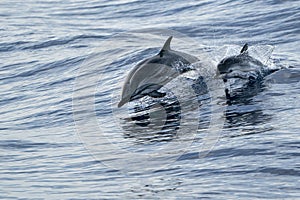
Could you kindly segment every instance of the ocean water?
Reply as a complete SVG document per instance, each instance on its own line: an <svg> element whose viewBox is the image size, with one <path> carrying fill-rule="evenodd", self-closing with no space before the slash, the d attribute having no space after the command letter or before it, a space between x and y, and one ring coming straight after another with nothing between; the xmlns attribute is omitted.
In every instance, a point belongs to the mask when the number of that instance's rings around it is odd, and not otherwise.
<svg viewBox="0 0 300 200"><path fill-rule="evenodd" d="M300 57L300 2L295 0L237 1L228 0L214 1L147 1L129 0L107 1L83 1L79 0L61 1L9 1L0 1L0 117L0 199L300 199L300 124ZM156 54L170 34L174 36L172 48L198 56L206 67L202 72L210 92L208 96L202 95L200 101L190 89L187 79L177 79L167 88L179 97L180 107L176 104L181 116L161 111L163 107L157 107L152 117L163 116L170 121L169 129L161 129L160 120L150 122L155 126L146 126L131 120L134 112L134 103L118 110L116 106L120 96L121 86L127 73L140 61ZM245 43L257 50L256 56L273 66L283 69L265 78L263 90L239 102L229 103L222 96L221 84L214 76L216 65L223 57L239 51ZM184 104L187 98L191 100Z"/></svg>

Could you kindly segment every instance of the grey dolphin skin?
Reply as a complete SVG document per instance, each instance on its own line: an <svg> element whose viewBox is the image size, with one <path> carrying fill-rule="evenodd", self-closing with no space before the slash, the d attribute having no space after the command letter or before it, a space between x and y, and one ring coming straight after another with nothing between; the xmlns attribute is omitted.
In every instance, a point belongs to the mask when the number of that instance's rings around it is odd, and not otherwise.
<svg viewBox="0 0 300 200"><path fill-rule="evenodd" d="M225 92L227 97L231 97L229 93L230 88L238 88L237 91L241 92L246 91L246 87L253 86L257 85L266 76L272 73L277 70L272 70L258 60L250 56L248 52L248 44L245 44L240 52L240 54L233 56L225 58L217 65L218 73L223 80L225 84ZM226 88L226 84L229 85L229 88ZM251 94L251 88L250 91Z"/></svg>
<svg viewBox="0 0 300 200"><path fill-rule="evenodd" d="M172 36L170 36L166 41L162 48L158 54L150 58L144 60L139 63L130 71L125 80L122 90L121 99L117 106L120 107L129 102L146 96L150 96L156 98L163 97L167 94L157 91L162 87L171 80L179 75L188 71L193 70L190 65L195 62L200 61L197 57L181 52L172 50L170 47Z"/></svg>
<svg viewBox="0 0 300 200"><path fill-rule="evenodd" d="M239 55L228 57L223 59L217 66L219 74L226 74L229 78L230 76L231 78L230 73L234 73L232 75L237 74L232 72L251 72L261 70L261 69L266 67L265 65L258 60L248 55L248 44L245 44L242 49ZM241 75L239 78L243 78Z"/></svg>

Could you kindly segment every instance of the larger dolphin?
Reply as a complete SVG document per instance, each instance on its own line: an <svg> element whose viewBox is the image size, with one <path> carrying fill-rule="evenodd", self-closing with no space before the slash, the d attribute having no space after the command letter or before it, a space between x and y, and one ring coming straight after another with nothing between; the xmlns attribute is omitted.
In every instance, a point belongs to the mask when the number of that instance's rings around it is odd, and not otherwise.
<svg viewBox="0 0 300 200"><path fill-rule="evenodd" d="M149 96L156 98L165 96L167 94L157 91L163 86L174 78L183 73L187 71L192 70L191 64L200 60L196 57L182 52L172 50L170 47L172 36L170 36L166 41L162 48L158 54L150 58L144 60L139 63L130 71L125 80L122 90L121 99L117 106L120 107L129 102L143 97L148 95Z"/></svg>

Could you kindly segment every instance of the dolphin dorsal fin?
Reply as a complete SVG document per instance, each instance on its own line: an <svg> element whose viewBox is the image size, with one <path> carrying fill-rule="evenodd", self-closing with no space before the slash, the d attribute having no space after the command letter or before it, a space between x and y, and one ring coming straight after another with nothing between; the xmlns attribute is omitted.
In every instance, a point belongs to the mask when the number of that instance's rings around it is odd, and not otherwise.
<svg viewBox="0 0 300 200"><path fill-rule="evenodd" d="M246 54L248 49L248 44L246 43L243 47L240 52L240 54Z"/></svg>
<svg viewBox="0 0 300 200"><path fill-rule="evenodd" d="M173 37L174 36L170 36L166 41L163 46L160 52L159 53L160 57L162 57L164 52L164 51L171 50L170 45L171 41Z"/></svg>
<svg viewBox="0 0 300 200"><path fill-rule="evenodd" d="M173 37L174 36L170 36L166 41L164 44L164 47L163 45L162 50L171 50L170 45L171 41Z"/></svg>

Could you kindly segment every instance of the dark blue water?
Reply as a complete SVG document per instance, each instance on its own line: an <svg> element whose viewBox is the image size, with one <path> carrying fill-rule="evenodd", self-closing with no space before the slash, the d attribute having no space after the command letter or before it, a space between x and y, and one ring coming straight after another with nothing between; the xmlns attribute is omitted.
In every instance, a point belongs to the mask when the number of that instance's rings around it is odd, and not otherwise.
<svg viewBox="0 0 300 200"><path fill-rule="evenodd" d="M300 199L300 127L299 123L300 113L300 57L300 2L291 0L241 1L139 1L135 0L103 1L4 1L0 2L0 154L0 199L188 199ZM122 82L126 74L137 62L158 52L167 36L175 35L174 48L196 55L208 62L212 71L222 57L239 50L246 42L251 46L264 49L274 47L271 57L266 59L274 66L285 68L266 78L263 90L240 102L229 104L221 97L212 92L201 109L190 107L181 111L186 121L181 123L181 133L176 140L161 140L160 135L153 136L144 127L139 135L129 131L126 121L120 116L131 111L116 108ZM188 94L184 81L168 87L179 94ZM195 118L203 121L203 128L194 134ZM210 127L216 127L215 131L203 136ZM215 123L209 127L206 122ZM209 153L203 153L207 146ZM209 52L211 56L202 56ZM205 143L205 138L212 142ZM205 113L199 117L198 112Z"/></svg>

